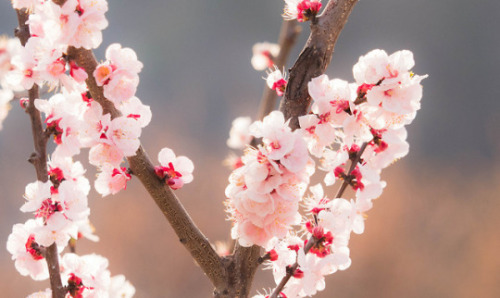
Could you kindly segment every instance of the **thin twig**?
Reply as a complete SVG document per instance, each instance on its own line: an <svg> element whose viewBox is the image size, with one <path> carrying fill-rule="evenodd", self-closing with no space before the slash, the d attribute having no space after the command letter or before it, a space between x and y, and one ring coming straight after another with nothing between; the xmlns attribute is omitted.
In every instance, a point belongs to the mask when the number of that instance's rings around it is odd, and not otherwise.
<svg viewBox="0 0 500 298"><path fill-rule="evenodd" d="M29 101L25 111L29 115L31 124L34 144L34 152L30 158L30 162L34 165L36 172L37 180L44 182L48 181L47 166L47 158L46 147L48 139L44 132L41 116L40 112L35 108L34 103L35 99L39 98L39 89L35 83L29 91ZM53 244L46 248L44 256L46 260L48 268L53 298L63 298L65 295L65 290L62 284L59 265L57 246L55 242ZM16 10L19 26L15 31L16 35L20 40L22 45L25 46L30 37L29 26L25 24L28 19L29 15L25 9L20 10Z"/></svg>

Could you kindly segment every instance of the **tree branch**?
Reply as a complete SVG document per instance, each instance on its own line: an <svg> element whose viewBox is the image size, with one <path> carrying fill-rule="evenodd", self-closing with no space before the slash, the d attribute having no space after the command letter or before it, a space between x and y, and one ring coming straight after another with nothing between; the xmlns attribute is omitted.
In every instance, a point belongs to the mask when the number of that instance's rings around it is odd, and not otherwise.
<svg viewBox="0 0 500 298"><path fill-rule="evenodd" d="M299 127L298 117L307 113L311 99L308 93L307 83L313 78L323 74L331 60L335 45L342 30L352 10L357 2L357 0L331 0L327 3L323 12L315 21L311 23L311 32L307 42L298 59L290 71L290 75L284 97L281 103L280 109L284 114L286 119L291 119L290 126L294 129Z"/></svg>
<svg viewBox="0 0 500 298"><path fill-rule="evenodd" d="M25 111L29 115L31 124L34 146L34 151L29 160L35 168L37 179L42 182L48 181L47 166L47 158L46 147L48 139L44 132L43 126L40 112L34 107L34 100L39 98L39 91L38 85L34 84L32 88L28 91L29 97L28 105ZM46 249L44 254L47 264L50 278L50 282L53 298L63 298L65 295L65 290L62 284L59 265L57 246L55 242ZM26 25L29 15L25 9L20 10L16 10L19 26L15 31L15 34L19 39L22 45L25 46L30 36L29 26Z"/></svg>
<svg viewBox="0 0 500 298"><path fill-rule="evenodd" d="M208 240L202 233L192 220L187 212L172 190L156 176L153 165L147 155L145 151L141 146L137 151L135 156L127 158L132 171L139 179L169 222L177 235L180 241L186 248L208 277L216 288L223 287L227 278L226 270L222 264L222 260L213 248ZM94 70L98 64L91 50L80 48L68 47L68 57L86 70L88 77L86 83L93 99L102 105L104 113L109 113L112 118L121 116L120 111L115 107L113 103L105 98L103 92L103 88L98 86L93 75Z"/></svg>

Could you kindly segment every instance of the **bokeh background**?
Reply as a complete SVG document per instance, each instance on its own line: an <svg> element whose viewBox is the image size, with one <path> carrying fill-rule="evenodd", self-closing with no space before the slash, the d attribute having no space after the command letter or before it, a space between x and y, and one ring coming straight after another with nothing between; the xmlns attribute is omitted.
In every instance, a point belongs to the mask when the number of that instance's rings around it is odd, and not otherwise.
<svg viewBox="0 0 500 298"><path fill-rule="evenodd" d="M316 297L500 297L500 159L500 83L497 78L500 65L500 1L472 0L380 0L358 2L338 42L328 76L352 80L351 68L360 55L379 47L390 53L400 49L412 49L416 58L415 74L430 74L425 81L422 108L409 130L410 154L382 173L389 185L368 215L365 233L351 238L352 267L327 278L327 289ZM228 153L225 143L232 119L241 115L255 116L264 83L262 75L250 67L251 47L256 42L277 40L284 2L277 0L236 1L232 0L143 0L109 0L109 27L104 32L104 43L95 55L103 60L105 47L115 42L134 49L144 64L138 96L153 109L153 122L143 131L142 142L152 159L165 145L191 158L196 166L194 182L177 193L194 219L211 241L228 239L229 224L223 211L224 190L229 172L221 163ZM91 195L92 220L101 239L98 243L81 241L76 250L82 254L94 252L109 257L111 274L125 274L137 289L136 297L210 297L212 287L177 240L170 227L138 181L134 178L127 191L112 197L100 198L94 191ZM34 170L26 160L32 151L32 141L27 117L15 103L0 133L0 242L5 243L13 225L29 218L19 210L25 185L35 180ZM0 281L3 297L22 297L48 286L48 282L36 282L17 273L4 244L0 251ZM7 0L0 3L0 31L11 35L16 24L15 14ZM269 272L257 271L253 292L274 286ZM310 31L306 24L290 61L296 58ZM87 176L93 181L96 172L90 168Z"/></svg>

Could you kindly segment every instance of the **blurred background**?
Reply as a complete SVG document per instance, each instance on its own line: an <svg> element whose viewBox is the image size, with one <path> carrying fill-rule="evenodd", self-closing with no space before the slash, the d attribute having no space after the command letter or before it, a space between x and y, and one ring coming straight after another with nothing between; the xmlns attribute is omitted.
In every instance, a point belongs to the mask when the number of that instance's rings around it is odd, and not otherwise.
<svg viewBox="0 0 500 298"><path fill-rule="evenodd" d="M326 290L316 297L500 297L500 158L500 96L498 74L500 63L500 1L484 0L471 1L461 0L381 0L358 2L338 42L327 75L352 81L352 67L360 56L375 48L385 49L389 53L402 49L413 50L416 62L414 73L430 75L425 81L422 108L413 124L408 127L409 155L386 170L382 175L389 185L368 214L365 234L351 237L352 267L327 278ZM157 1L109 0L109 26L104 32L104 43L95 53L99 60L104 58L104 51L109 44L117 42L136 51L144 66L137 95L153 109L153 121L143 132L142 143L153 160L162 147L169 146L178 154L190 157L196 165L194 182L177 193L196 222L211 241L228 239L230 225L223 210L224 191L229 171L221 165L229 151L225 145L231 121L241 115L254 117L264 84L261 74L250 67L251 47L255 42L276 41L280 29L283 1L275 0L236 1L232 0L181 0ZM82 254L95 252L109 258L111 274L124 274L136 288L136 297L211 297L212 287L177 240L166 220L137 180L133 178L126 192L102 199L94 191L89 199L92 210L91 220L102 240L97 243L79 241L76 252ZM14 223L24 223L29 216L20 212L25 185L35 180L34 169L27 161L33 147L28 118L15 103L0 132L0 242L5 243ZM0 277L3 297L21 297L48 287L48 282L36 282L18 274L4 245L0 250ZM17 20L8 0L0 2L0 31L12 36ZM253 292L274 286L270 272L257 271ZM303 32L290 60L295 60L309 33L308 25L303 25ZM93 182L96 172L90 167L87 176Z"/></svg>

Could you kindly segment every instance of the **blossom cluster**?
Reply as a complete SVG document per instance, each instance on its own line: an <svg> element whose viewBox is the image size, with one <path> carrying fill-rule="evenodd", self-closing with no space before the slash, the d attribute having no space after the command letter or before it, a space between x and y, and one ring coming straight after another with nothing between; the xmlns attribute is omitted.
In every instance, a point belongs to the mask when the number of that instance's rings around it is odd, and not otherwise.
<svg viewBox="0 0 500 298"><path fill-rule="evenodd" d="M257 121L249 127L250 135L256 138L262 138L264 144L258 148L247 148L243 157L241 166L234 170L229 179L229 184L225 192L228 199L227 208L235 223L232 230L232 237L238 240L241 245L248 246L255 244L263 246L273 237L284 237L292 225L299 223L301 218L298 212L300 200L304 193L309 182L309 178L314 172L314 162L307 154L307 146L299 131L292 132L282 113L278 112L273 112L262 121Z"/></svg>
<svg viewBox="0 0 500 298"><path fill-rule="evenodd" d="M233 222L233 236L241 245L248 246L256 244L264 247L268 253L263 257L272 271L277 285L287 274L292 276L281 293L281 297L299 297L310 296L325 288L324 276L349 267L351 263L348 246L351 233L360 234L364 232L365 213L372 208L374 199L380 196L386 184L379 176L382 170L408 153L409 148L405 126L412 122L420 105L422 94L421 82L426 76L415 75L411 70L414 65L413 53L406 50L396 52L391 55L382 50L374 50L360 58L353 68L355 82L351 83L338 79L330 79L325 75L314 78L308 83L308 92L313 101L310 114L299 117L300 128L292 132L280 111L273 112L261 121L253 122L243 118L235 120L228 142L234 149L247 146L240 163L234 163L235 169L229 178L229 184L226 191L228 211ZM313 157L319 160L319 169L326 173L323 178L324 185L329 186L340 183L351 189L352 196L342 191L334 198L326 197L322 183L309 187L309 195L304 197L310 176L314 171ZM261 144L255 148L248 146L252 138L261 138ZM286 186L287 196L282 195L283 172L288 177ZM280 207L284 197L287 202L288 210ZM298 204L303 206L303 217L299 212ZM280 218L284 214L288 217L286 221ZM276 223L280 224L281 229L276 229Z"/></svg>

